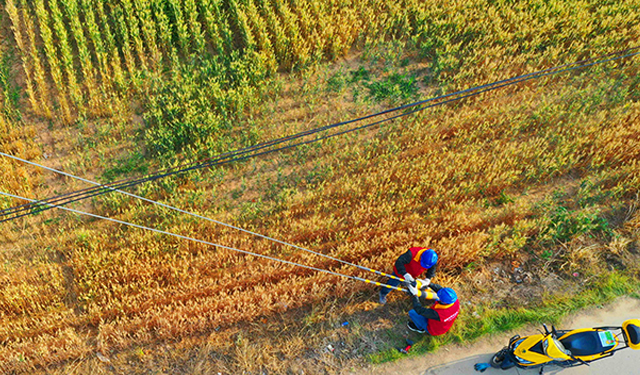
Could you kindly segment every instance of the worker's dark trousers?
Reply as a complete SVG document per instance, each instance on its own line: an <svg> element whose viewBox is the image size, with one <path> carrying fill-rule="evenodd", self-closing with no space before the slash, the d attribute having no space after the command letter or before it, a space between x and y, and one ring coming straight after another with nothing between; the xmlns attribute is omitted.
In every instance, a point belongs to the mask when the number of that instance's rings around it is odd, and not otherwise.
<svg viewBox="0 0 640 375"><path fill-rule="evenodd" d="M400 285L402 283L400 280L389 278L387 282L388 285L396 287ZM384 287L383 286L380 292L380 296L384 298L392 289L391 289Z"/></svg>
<svg viewBox="0 0 640 375"><path fill-rule="evenodd" d="M427 319L423 316L419 314L413 309L409 311L409 318L411 319L418 329L423 330L427 333L428 333L427 325L428 325Z"/></svg>

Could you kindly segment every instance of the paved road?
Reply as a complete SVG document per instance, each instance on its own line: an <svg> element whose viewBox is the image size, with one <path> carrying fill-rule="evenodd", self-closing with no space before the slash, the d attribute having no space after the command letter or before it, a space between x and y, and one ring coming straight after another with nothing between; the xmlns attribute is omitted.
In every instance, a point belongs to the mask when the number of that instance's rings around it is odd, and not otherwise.
<svg viewBox="0 0 640 375"><path fill-rule="evenodd" d="M483 339L469 346L454 346L443 348L436 353L386 364L367 369L368 373L374 374L405 375L463 375L480 374L472 369L475 363L488 361L495 351L503 347L511 336L516 333L523 335L536 333L537 327L528 327L518 331ZM600 308L588 310L571 317L558 325L558 329L579 328L585 328L595 326L620 326L625 319L640 318L640 301L629 298L621 298L610 305ZM626 349L615 354L614 357L595 362L590 365L566 369L553 366L545 368L544 374L551 375L640 375L640 351ZM482 375L537 375L539 370L524 370L512 369L507 371L489 368Z"/></svg>

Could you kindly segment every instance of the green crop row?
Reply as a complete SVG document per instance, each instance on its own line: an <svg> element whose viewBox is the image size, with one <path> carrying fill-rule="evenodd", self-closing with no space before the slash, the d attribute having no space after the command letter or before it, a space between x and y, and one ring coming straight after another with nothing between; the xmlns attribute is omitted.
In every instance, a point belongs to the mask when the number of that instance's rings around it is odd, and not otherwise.
<svg viewBox="0 0 640 375"><path fill-rule="evenodd" d="M70 124L80 119L115 115L114 100L140 100L156 121L146 124L150 150L174 154L187 144L208 143L207 139L228 136L228 132L175 131L182 140L153 142L167 132L164 125L189 128L157 105L168 100L167 93L190 79L190 69L207 70L208 78L197 83L192 90L207 98L197 105L173 96L170 100L190 108L195 121L207 121L208 111L224 117L229 114L228 104L214 105L221 97L231 96L233 116L239 114L260 96L261 88L270 87L268 78L280 70L300 69L325 59L333 59L348 54L352 49L391 39L408 40L407 46L428 63L433 81L459 89L498 78L495 73L516 74L579 58L605 53L631 45L638 35L639 13L633 0L600 5L597 1L576 8L571 1L548 2L532 0L510 7L480 0L448 4L445 12L439 4L408 0L393 4L377 0L343 1L297 0L209 0L201 2L190 0L122 0L111 2L96 0L35 1L7 0L6 8L11 20L11 30L19 50L26 81L25 88L33 113ZM408 83L399 80L390 86L371 87L373 97L380 97ZM207 80L214 80L221 89L208 93ZM224 65L225 69L210 69L210 65ZM197 126L218 128L212 122ZM402 92L397 92L402 99L409 97ZM508 64L507 70L495 69ZM239 85L247 88L237 92Z"/></svg>

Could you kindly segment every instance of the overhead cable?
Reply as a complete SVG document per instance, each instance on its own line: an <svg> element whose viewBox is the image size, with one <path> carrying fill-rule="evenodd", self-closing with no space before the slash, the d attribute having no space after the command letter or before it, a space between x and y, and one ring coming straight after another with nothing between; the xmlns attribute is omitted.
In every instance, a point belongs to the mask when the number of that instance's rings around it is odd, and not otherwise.
<svg viewBox="0 0 640 375"><path fill-rule="evenodd" d="M186 240L207 245L237 252L247 255L253 256L278 262L308 269L337 276L343 277L355 280L373 284L395 290L408 291L407 289L378 282L355 276L343 274L329 270L319 268L298 263L265 255L235 248L198 239L154 228L144 226L124 221L102 216L81 211L66 207L53 205L46 202L28 198L0 191L0 195L20 199L34 203L47 205L70 212L116 223L123 225L167 235Z"/></svg>
<svg viewBox="0 0 640 375"><path fill-rule="evenodd" d="M204 216L175 207L121 190L115 189L108 187L110 189L119 193L150 203L178 212L234 229L243 232L271 241L278 243L282 245L289 246L308 253L323 257L379 275L402 281L405 280L393 275L362 266L302 247L255 232L229 224ZM94 185L102 185L96 182L86 179L52 168L1 152L0 155L18 161L40 168ZM46 204L46 201L36 201L38 205Z"/></svg>
<svg viewBox="0 0 640 375"><path fill-rule="evenodd" d="M94 188L89 188L43 200L58 205L66 204L100 195L114 190L118 190L166 177L208 167L217 166L243 160L316 142L373 126L418 112L430 108L446 104L493 90L505 87L526 81L543 77L638 55L640 52L635 52L639 47L633 47L625 50L558 66L471 88L390 109L356 119L325 126L231 152L225 153L204 162L187 164L183 168L175 167L137 180L129 179L107 184L100 185ZM402 110L404 109L412 109L402 113L360 126L298 143L264 151L256 152L264 148L347 124ZM6 221L20 218L50 207L44 205L35 210L32 204L25 204L0 211L0 223ZM425 106L429 102L443 99L452 96L456 97ZM610 56L614 57L603 59Z"/></svg>

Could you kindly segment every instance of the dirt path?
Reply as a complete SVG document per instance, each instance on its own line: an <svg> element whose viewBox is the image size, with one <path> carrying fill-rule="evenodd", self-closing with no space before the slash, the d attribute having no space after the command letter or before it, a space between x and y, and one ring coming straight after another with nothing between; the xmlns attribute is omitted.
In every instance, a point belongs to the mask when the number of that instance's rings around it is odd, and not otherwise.
<svg viewBox="0 0 640 375"><path fill-rule="evenodd" d="M411 358L366 369L361 373L397 375L448 375L481 374L472 368L475 363L488 361L492 354L504 346L513 334L518 333L522 335L536 333L538 326L529 326L519 330L482 339L467 346L451 346L440 349L437 353ZM640 318L640 300L625 297L617 300L612 304L596 309L590 309L567 318L557 327L562 329L575 328L585 328L593 326L620 326L625 319ZM613 358L592 363L590 367L582 366L570 369L563 369L555 366L551 366L545 369L544 374L575 375L594 375L610 374L615 367L615 375L636 375L640 373L640 352L627 349L615 354ZM513 369L506 371L494 369L488 369L482 374L486 375L497 374L511 375L515 374L532 375L537 375L539 370L521 370Z"/></svg>

